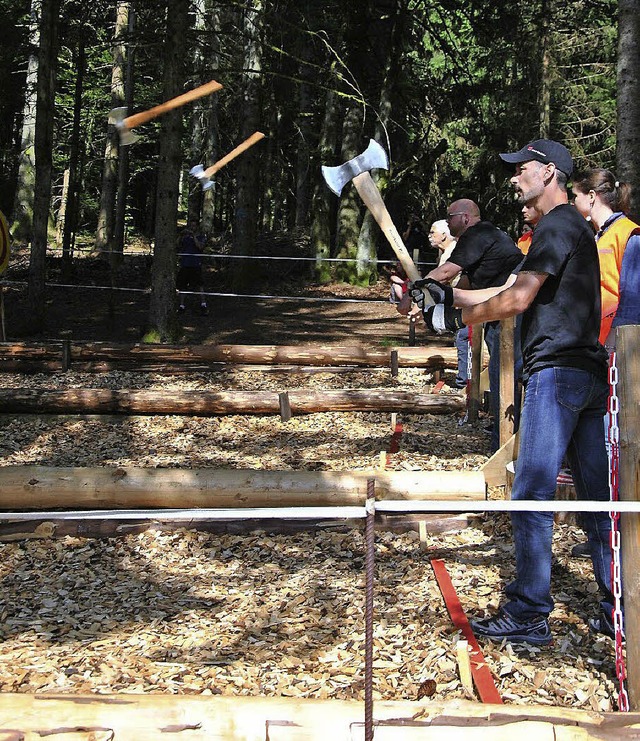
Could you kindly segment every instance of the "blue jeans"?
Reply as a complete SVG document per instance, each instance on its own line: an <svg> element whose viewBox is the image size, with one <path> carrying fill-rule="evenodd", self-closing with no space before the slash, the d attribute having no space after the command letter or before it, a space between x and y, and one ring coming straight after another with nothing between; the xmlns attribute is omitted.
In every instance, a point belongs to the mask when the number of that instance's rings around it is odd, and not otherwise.
<svg viewBox="0 0 640 741"><path fill-rule="evenodd" d="M499 449L500 423L500 321L485 323L484 328L484 335L489 354L488 372L490 388L491 414L493 418L493 424L490 443L492 453ZM520 410L518 404L518 384L522 376L522 361L520 331L522 318L520 314L516 319L514 334L514 376L515 380L514 397L516 401L516 407L514 411L514 431L518 430Z"/></svg>
<svg viewBox="0 0 640 741"><path fill-rule="evenodd" d="M457 350L457 375L455 380L457 385L461 387L467 384L468 378L468 350L469 328L466 325L456 332L455 337L455 343Z"/></svg>
<svg viewBox="0 0 640 741"><path fill-rule="evenodd" d="M516 465L512 496L514 500L553 500L556 489L556 479L566 454L573 477L578 499L602 501L609 501L608 463L602 429L608 394L608 384L586 371L572 368L555 367L544 369L532 375L527 382L520 424L520 450ZM513 512L511 517L515 549L516 579L505 588L509 600L503 607L514 617L524 620L549 614L554 604L550 591L552 552L553 512ZM596 580L602 595L601 608L610 615L613 604L611 581L610 519L608 512L600 513L582 513L583 524L588 535Z"/></svg>

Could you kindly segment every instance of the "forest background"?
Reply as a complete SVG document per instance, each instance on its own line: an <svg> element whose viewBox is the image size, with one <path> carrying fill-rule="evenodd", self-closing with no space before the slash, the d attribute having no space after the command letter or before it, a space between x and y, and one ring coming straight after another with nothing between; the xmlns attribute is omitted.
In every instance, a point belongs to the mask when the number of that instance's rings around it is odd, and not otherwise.
<svg viewBox="0 0 640 741"><path fill-rule="evenodd" d="M362 151L373 137L389 152L391 169L374 173L396 225L401 229L414 212L427 224L444 216L447 203L461 196L477 200L484 216L517 237L520 213L498 154L539 137L557 138L569 147L579 168L605 166L636 188L632 215L640 216L640 0L593 0L564 3L554 0L431 0L250 0L244 3L203 0L0 0L0 209L8 218L15 247L28 250L28 318L33 333L42 327L51 254L61 254L63 277L72 281L78 256L88 252L108 265L112 285L121 280L125 255L133 244L146 243L153 254L147 275L150 293L147 339L174 341L178 335L176 288L177 243L180 227L187 222L208 237L208 250L236 255L257 255L266 235L286 234L287 255L314 257L308 280L369 285L378 278L378 260L391 256L382 234L350 186L336 199L322 180L320 166L340 164ZM125 148L107 117L113 107L126 106L131 114L153 106L214 78L224 86L221 91L143 126L139 142ZM194 164L210 165L258 129L267 137L218 174L215 188L205 192L188 171ZM258 273L274 275L272 265L250 260L233 260L227 275L229 287L240 292L255 284Z"/></svg>

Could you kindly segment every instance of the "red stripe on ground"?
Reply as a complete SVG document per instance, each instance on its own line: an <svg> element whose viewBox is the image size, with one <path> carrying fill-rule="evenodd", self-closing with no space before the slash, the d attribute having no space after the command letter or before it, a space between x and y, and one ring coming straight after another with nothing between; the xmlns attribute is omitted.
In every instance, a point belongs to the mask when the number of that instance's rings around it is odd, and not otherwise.
<svg viewBox="0 0 640 741"><path fill-rule="evenodd" d="M447 608L455 627L461 631L463 636L468 642L470 649L470 659L472 676L481 701L485 703L504 704L496 686L492 675L462 607L443 560L431 559L431 564Z"/></svg>
<svg viewBox="0 0 640 741"><path fill-rule="evenodd" d="M393 434L390 441L389 448L386 459L386 464L388 467L390 459L389 456L399 451L399 446L400 440L402 436L403 430L402 424L398 422L395 427Z"/></svg>
<svg viewBox="0 0 640 741"><path fill-rule="evenodd" d="M445 382L441 380L434 386L431 393L438 394L444 386Z"/></svg>

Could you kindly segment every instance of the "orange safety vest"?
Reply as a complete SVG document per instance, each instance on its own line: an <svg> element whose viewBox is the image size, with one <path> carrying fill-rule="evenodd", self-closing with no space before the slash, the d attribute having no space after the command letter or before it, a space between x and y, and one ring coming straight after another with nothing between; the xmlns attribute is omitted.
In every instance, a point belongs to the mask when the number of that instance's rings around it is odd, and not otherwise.
<svg viewBox="0 0 640 741"><path fill-rule="evenodd" d="M601 297L601 323L599 341L603 344L608 336L619 305L620 293L619 289L622 260L628 240L632 234L636 233L640 234L640 227L626 216L622 216L613 222L600 237L597 242L600 267Z"/></svg>
<svg viewBox="0 0 640 741"><path fill-rule="evenodd" d="M533 235L533 231L529 230L520 236L517 242L517 248L521 251L523 255L527 255L531 244Z"/></svg>

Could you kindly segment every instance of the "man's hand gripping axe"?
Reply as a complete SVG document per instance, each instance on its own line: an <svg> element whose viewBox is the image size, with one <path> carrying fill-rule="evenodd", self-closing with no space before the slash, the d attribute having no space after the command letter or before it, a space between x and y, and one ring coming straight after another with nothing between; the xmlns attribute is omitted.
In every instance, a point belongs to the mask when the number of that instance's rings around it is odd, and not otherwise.
<svg viewBox="0 0 640 741"><path fill-rule="evenodd" d="M190 174L200 180L205 191L214 186L213 176L228 163L246 150L265 137L265 134L261 132L255 132L230 152L222 158L205 170L202 164L197 165L190 169Z"/></svg>
<svg viewBox="0 0 640 741"><path fill-rule="evenodd" d="M362 200L374 217L398 258L408 277L412 281L420 280L421 276L406 248L399 233L392 220L380 193L370 174L371 169L388 169L388 161L386 153L380 144L371 139L368 146L364 152L343 164L335 167L322 166L322 172L328 186L336 195L340 195L345 184L352 180L354 185ZM428 292L425 292L425 301L428 305L433 303Z"/></svg>
<svg viewBox="0 0 640 741"><path fill-rule="evenodd" d="M210 81L183 94L162 103L152 108L130 116L126 116L127 109L123 107L115 108L109 113L108 122L116 126L120 134L120 144L125 145L134 143L139 137L130 130L169 111L220 90L223 86L215 80Z"/></svg>

